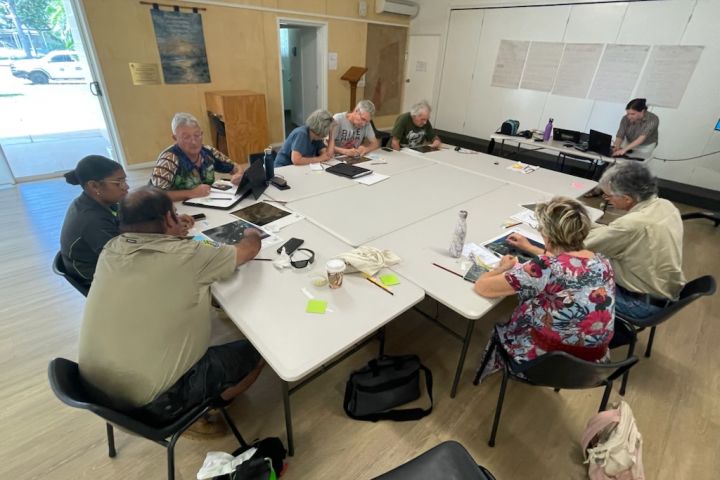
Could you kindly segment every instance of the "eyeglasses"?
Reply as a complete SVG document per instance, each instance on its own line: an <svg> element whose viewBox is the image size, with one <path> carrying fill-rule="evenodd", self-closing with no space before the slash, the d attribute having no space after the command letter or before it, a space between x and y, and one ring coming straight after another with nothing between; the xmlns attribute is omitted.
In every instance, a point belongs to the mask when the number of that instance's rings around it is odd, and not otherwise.
<svg viewBox="0 0 720 480"><path fill-rule="evenodd" d="M127 186L129 185L126 179L122 179L124 180L102 180L102 182L107 183L109 183L119 185L123 185Z"/></svg>
<svg viewBox="0 0 720 480"><path fill-rule="evenodd" d="M290 259L290 264L295 268L301 269L306 267L314 262L315 253L312 250L304 248L298 248L291 254ZM293 259L300 251L305 252L303 255L304 256L310 255L308 258L303 258L295 260Z"/></svg>

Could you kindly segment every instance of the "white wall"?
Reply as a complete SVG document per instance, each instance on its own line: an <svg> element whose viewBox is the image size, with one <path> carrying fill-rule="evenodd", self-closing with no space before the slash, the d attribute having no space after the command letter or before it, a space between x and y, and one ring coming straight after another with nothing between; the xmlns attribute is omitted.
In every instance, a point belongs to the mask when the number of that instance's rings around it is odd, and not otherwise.
<svg viewBox="0 0 720 480"><path fill-rule="evenodd" d="M442 34L440 67L432 101L435 107L433 122L438 128L486 139L507 118L519 119L522 129L543 128L549 117L554 117L557 127L586 131L590 128L614 134L626 105L554 95L537 91L491 87L491 79L500 39L519 40L594 43L619 43L653 45L704 45L704 50L681 103L677 109L650 107L660 118L660 142L655 157L673 159L692 157L720 150L720 133L713 130L720 114L720 0L671 0L578 5L589 1L562 2L545 0L503 1L418 0L421 12L410 24L410 34ZM669 162L654 160L650 166L662 178L720 191L720 153L699 159ZM487 8L471 10L456 10L462 7L486 7L535 5L521 8ZM558 6L538 6L546 3L566 3Z"/></svg>

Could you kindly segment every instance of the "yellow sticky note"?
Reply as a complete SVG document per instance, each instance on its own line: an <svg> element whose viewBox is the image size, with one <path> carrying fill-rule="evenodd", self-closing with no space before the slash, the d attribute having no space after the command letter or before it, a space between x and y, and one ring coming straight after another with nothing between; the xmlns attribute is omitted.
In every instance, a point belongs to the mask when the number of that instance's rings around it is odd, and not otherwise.
<svg viewBox="0 0 720 480"><path fill-rule="evenodd" d="M306 309L306 313L313 313L322 314L326 312L327 302L325 301L314 299L308 301Z"/></svg>
<svg viewBox="0 0 720 480"><path fill-rule="evenodd" d="M381 282L386 286L391 286L399 284L400 282L396 275L392 274L381 275L380 278Z"/></svg>

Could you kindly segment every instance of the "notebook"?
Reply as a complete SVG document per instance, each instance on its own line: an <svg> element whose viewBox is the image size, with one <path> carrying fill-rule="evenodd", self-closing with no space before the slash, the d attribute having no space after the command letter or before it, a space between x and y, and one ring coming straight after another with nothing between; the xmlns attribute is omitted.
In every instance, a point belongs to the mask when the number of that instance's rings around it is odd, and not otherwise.
<svg viewBox="0 0 720 480"><path fill-rule="evenodd" d="M325 169L326 172L332 173L336 175L342 176L353 179L372 174L372 170L344 163L339 163Z"/></svg>

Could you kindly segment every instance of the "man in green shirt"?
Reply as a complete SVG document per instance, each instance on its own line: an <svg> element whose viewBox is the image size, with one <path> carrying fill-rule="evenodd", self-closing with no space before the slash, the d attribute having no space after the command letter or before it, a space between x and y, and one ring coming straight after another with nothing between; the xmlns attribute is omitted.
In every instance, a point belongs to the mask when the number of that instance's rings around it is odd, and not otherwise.
<svg viewBox="0 0 720 480"><path fill-rule="evenodd" d="M441 140L435 133L429 119L431 107L424 99L414 105L409 112L404 113L398 116L393 127L391 145L394 150L399 150L401 146L416 147L429 143L432 148L438 149L441 145Z"/></svg>

